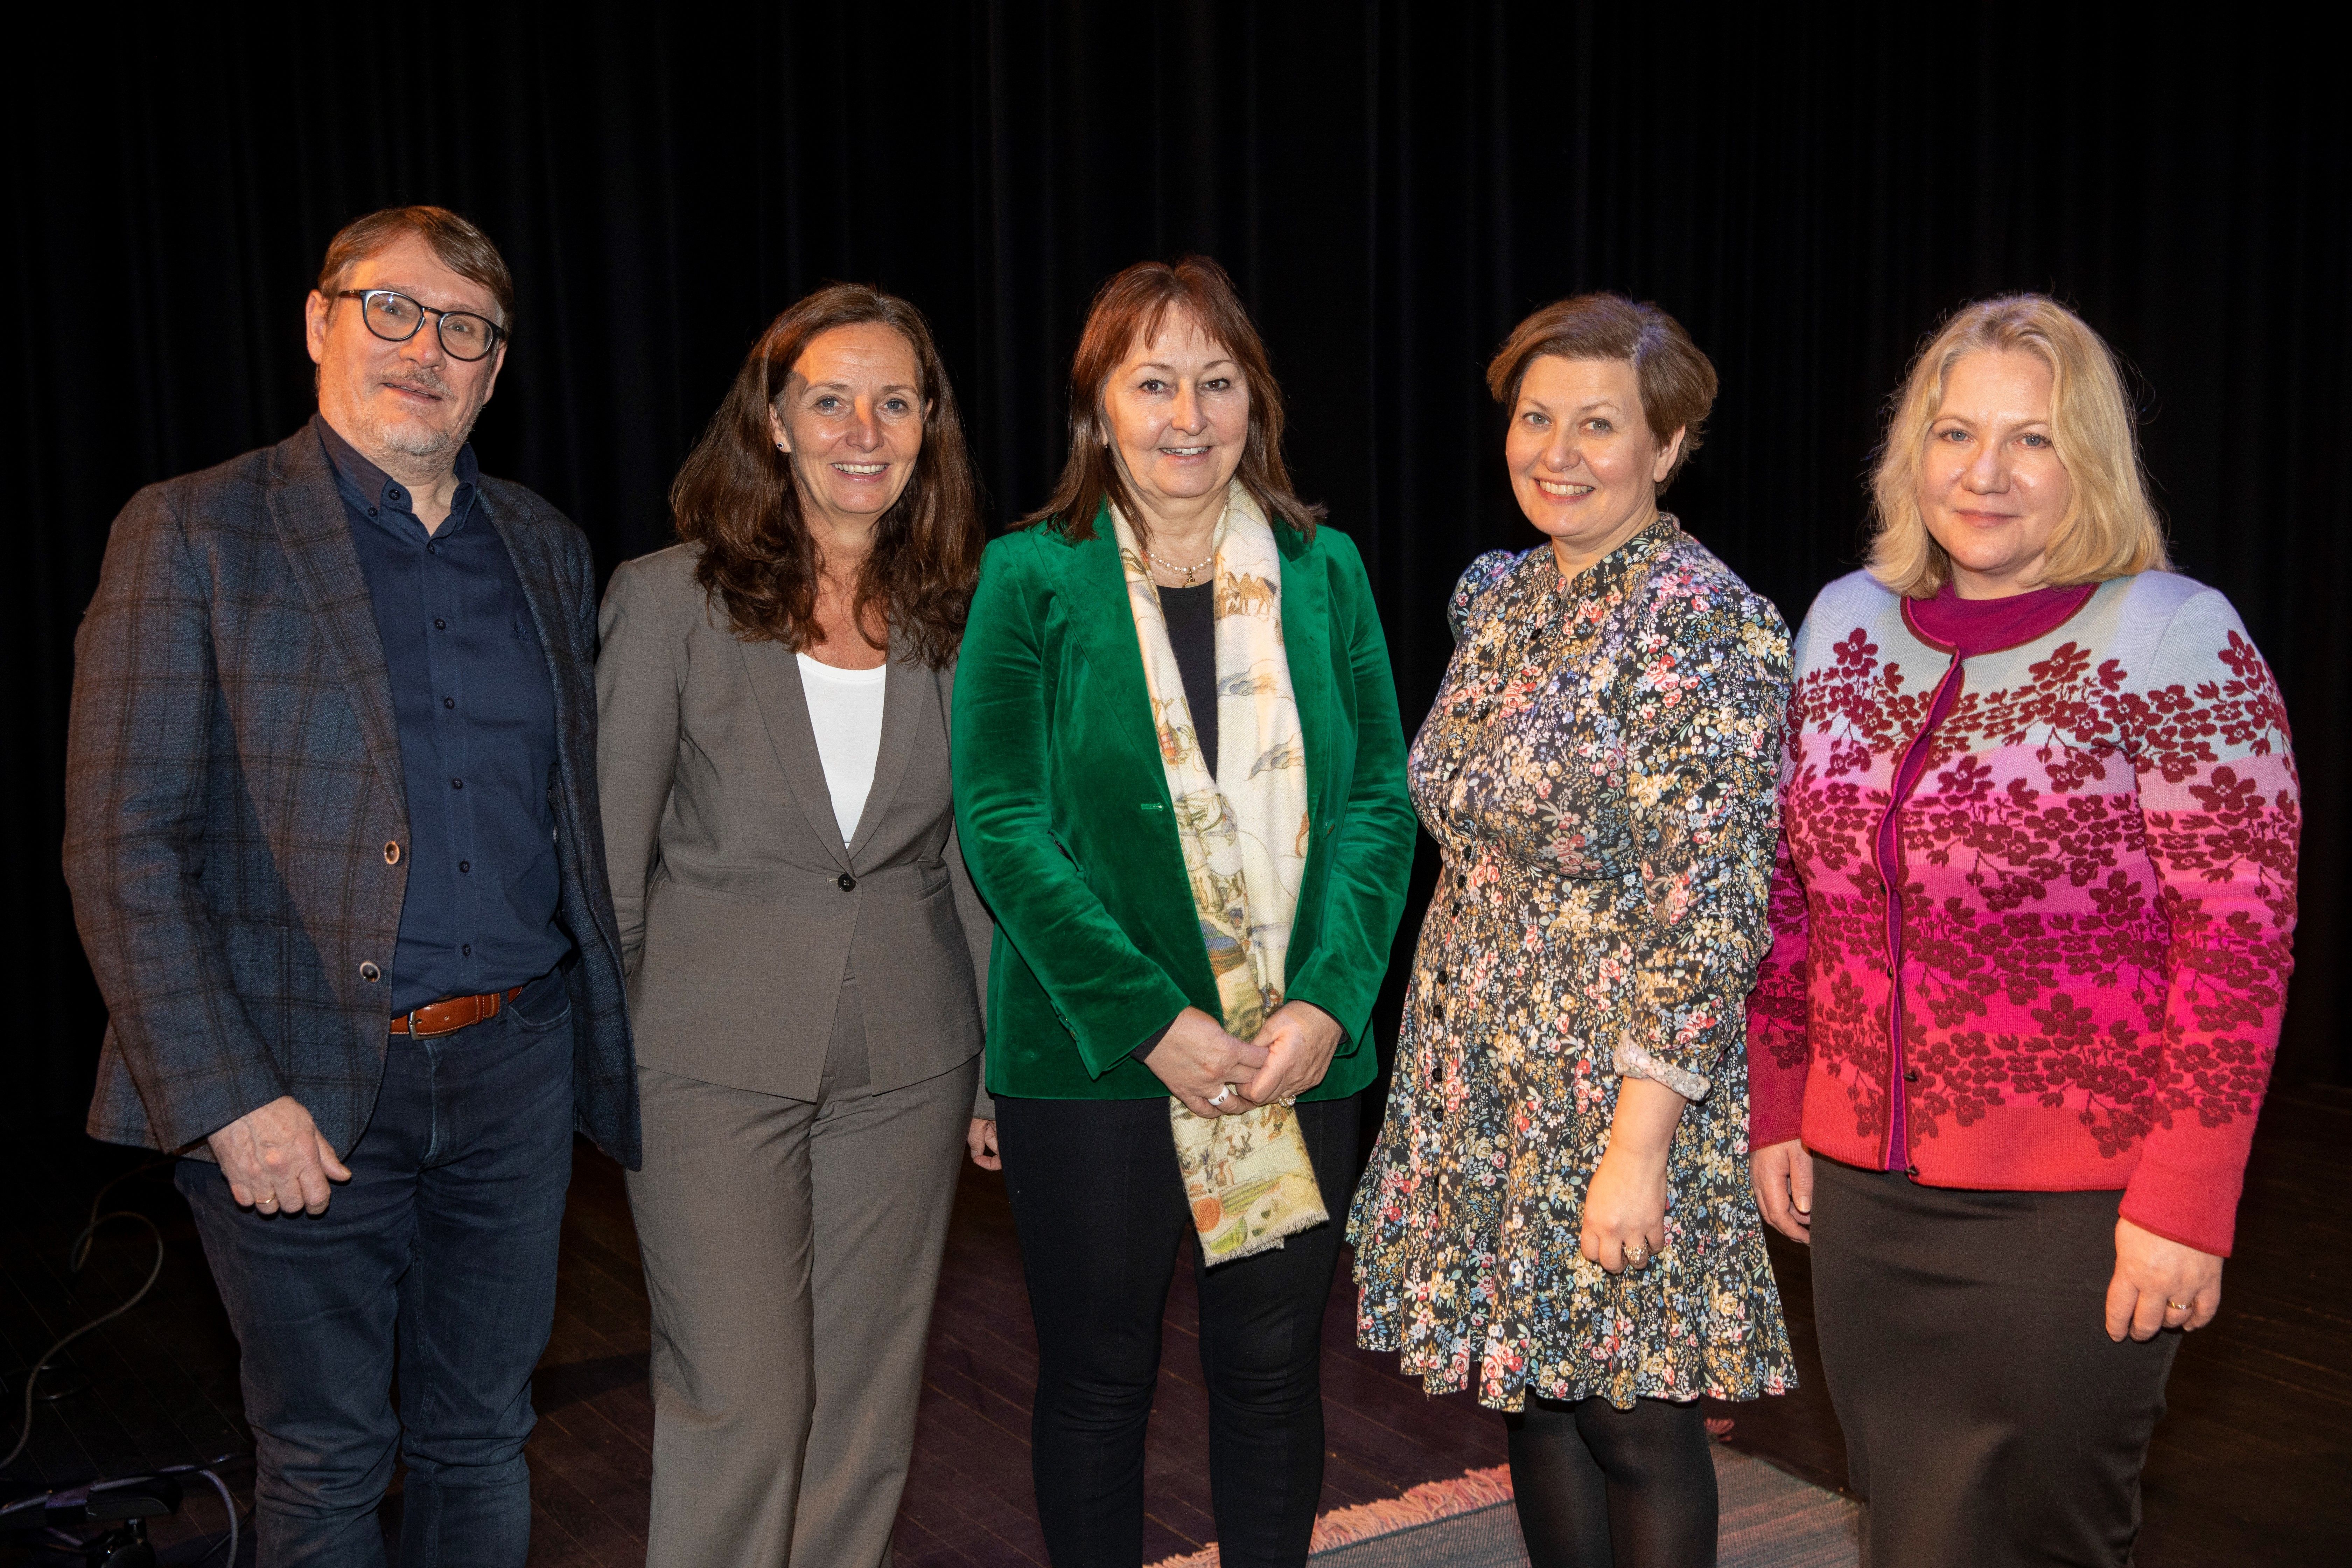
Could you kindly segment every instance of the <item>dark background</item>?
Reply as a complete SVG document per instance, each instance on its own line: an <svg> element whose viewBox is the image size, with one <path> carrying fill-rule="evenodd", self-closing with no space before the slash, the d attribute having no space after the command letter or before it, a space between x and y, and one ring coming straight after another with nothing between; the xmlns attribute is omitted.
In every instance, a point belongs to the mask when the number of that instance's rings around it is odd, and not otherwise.
<svg viewBox="0 0 2352 1568"><path fill-rule="evenodd" d="M455 205L501 242L520 285L516 348L476 439L487 468L536 487L585 527L604 568L667 541L667 481L764 321L823 279L867 279L914 300L936 325L1000 523L1045 497L1064 450L1066 363L1093 289L1129 261L1205 249L1230 267L1257 314L1293 409L1293 472L1362 548L1381 596L1409 725L1424 710L1447 654L1442 600L1477 550L1535 542L1510 501L1481 365L1522 313L1566 292L1612 287L1671 310L1717 363L1725 385L1704 450L1667 503L1795 623L1821 584L1858 562L1864 470L1883 403L1923 335L1958 302L2000 289L2043 289L2075 305L2136 367L2147 456L2183 570L2228 592L2285 685L2307 795L2304 922L2281 1073L2342 1082L2350 1072L2333 981L2345 965L2345 491L2336 456L2347 418L2348 135L2312 42L2208 10L2184 33L2149 7L1844 9L1496 5L1165 4L691 7L411 5L390 12L126 10L18 46L0 125L13 153L0 441L13 490L5 542L5 961L12 1058L0 1117L15 1127L79 1119L102 1022L58 870L62 748L74 627L93 586L111 517L138 486L282 438L310 408L299 312L329 236L353 215L400 201Z"/></svg>

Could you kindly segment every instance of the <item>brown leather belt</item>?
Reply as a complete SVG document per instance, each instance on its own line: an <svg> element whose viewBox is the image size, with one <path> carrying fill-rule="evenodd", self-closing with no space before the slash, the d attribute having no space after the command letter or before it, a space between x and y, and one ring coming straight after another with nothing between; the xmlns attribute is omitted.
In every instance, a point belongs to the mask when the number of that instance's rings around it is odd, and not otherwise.
<svg viewBox="0 0 2352 1568"><path fill-rule="evenodd" d="M447 1035L495 1017L506 1005L518 997L524 987L520 984L504 992L443 999L389 1019L391 1034L427 1037Z"/></svg>

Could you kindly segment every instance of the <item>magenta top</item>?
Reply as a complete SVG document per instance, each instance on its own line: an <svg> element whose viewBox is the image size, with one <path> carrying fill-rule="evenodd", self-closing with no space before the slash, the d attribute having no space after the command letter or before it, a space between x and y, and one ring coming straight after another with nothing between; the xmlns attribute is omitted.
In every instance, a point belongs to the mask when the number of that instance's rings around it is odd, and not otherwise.
<svg viewBox="0 0 2352 1568"><path fill-rule="evenodd" d="M1932 738L1955 704L1963 685L1963 660L2033 641L2062 625L2091 598L2096 584L2043 588L1997 599L1963 599L1948 579L1934 599L1905 599L1901 609L1908 625L1923 640L1954 656L1935 691L1925 722L1902 756L1875 838L1879 867L1890 892L1901 886L1899 814L1924 773ZM1889 1010L1890 1057L1889 1123L1881 1167L1906 1171L1910 1165L1904 1083L1914 1075L1905 1062L1900 996ZM1902 974L1901 901L1891 895L1887 901L1886 927L1893 974Z"/></svg>

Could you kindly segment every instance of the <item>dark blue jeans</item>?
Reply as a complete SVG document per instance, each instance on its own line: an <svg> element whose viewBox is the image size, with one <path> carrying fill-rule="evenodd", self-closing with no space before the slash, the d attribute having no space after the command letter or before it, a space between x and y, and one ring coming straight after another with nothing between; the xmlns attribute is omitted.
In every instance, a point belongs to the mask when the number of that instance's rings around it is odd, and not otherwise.
<svg viewBox="0 0 2352 1568"><path fill-rule="evenodd" d="M529 1378L551 1335L560 1227L571 1171L572 1030L562 975L537 980L494 1019L436 1039L393 1035L373 1120L344 1160L352 1172L320 1215L263 1215L237 1205L215 1164L182 1160L176 1183L192 1205L216 1284L240 1342L246 1415L257 1445L257 1561L267 1568L381 1568L385 1557L376 1513L397 1457L407 1468L399 1556L403 1568L520 1568L527 1555L530 1503L524 1446L534 1424ZM390 1398L396 1369L401 1408Z"/></svg>

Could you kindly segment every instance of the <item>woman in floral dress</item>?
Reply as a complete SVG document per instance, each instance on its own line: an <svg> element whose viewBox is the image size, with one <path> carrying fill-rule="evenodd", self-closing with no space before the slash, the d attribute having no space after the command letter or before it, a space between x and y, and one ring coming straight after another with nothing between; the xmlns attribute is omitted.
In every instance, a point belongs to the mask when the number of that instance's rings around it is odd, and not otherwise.
<svg viewBox="0 0 2352 1568"><path fill-rule="evenodd" d="M1745 1399L1793 1384L1790 1352L1748 1179L1744 1003L1768 941L1766 906L1776 839L1775 778L1790 662L1782 619L1654 502L1693 447L1716 388L1712 366L1664 311L1604 294L1559 301L1523 322L1489 367L1489 385L1512 414L1506 455L1519 503L1551 547L1474 562L1453 599L1457 651L1409 760L1413 801L1444 854L1442 879L1423 926L1383 1131L1353 1205L1361 1343L1395 1352L1433 1393L1475 1384L1480 1401L1506 1412L1518 1513L1533 1563L1667 1568L1715 1561L1717 1490L1697 1396Z"/></svg>

